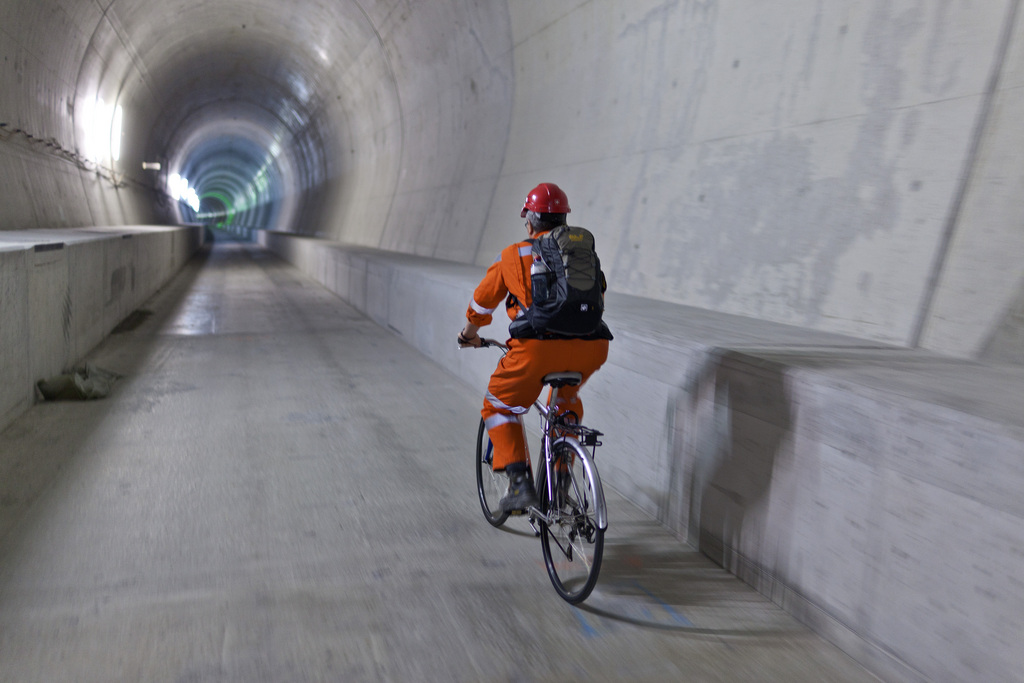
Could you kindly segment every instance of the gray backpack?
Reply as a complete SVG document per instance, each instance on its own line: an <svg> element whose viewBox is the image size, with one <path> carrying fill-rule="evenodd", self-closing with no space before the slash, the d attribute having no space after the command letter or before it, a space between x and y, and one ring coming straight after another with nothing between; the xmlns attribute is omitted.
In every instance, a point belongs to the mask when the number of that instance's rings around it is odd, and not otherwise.
<svg viewBox="0 0 1024 683"><path fill-rule="evenodd" d="M532 244L533 263L531 270L532 305L510 325L510 335L515 338L536 337L546 335L573 337L588 337L600 332L604 307L603 293L606 286L599 259L594 248L594 238L591 232L581 227L560 226L538 238L526 240Z"/></svg>

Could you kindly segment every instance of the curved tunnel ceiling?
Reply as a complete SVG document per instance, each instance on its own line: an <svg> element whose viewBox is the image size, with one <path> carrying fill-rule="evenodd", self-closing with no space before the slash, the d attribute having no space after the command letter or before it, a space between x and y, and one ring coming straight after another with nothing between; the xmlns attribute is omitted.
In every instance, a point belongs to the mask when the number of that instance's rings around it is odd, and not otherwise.
<svg viewBox="0 0 1024 683"><path fill-rule="evenodd" d="M161 162L166 177L177 174L186 179L200 200L199 215L208 220L255 227L301 230L303 220L309 221L308 192L336 176L341 140L347 137L339 84L332 80L348 69L337 60L350 60L371 42L374 32L357 3L272 3L271 2L221 2L196 8L193 3L179 2L133 11L123 9L125 3L114 2L143 66L123 88L146 93L148 102L139 109L139 124L147 133L142 152L147 160ZM181 202L179 218L190 220L196 215Z"/></svg>
<svg viewBox="0 0 1024 683"><path fill-rule="evenodd" d="M187 0L39 0L73 31L46 31L41 21L26 25L37 32L25 39L59 76L37 120L22 125L16 111L8 120L40 137L58 140L82 171L76 216L58 219L70 223L178 221L196 218L180 201L168 212L165 198L176 175L186 178L200 212L212 220L321 236L348 243L469 262L476 259L491 199L498 185L510 130L514 84L512 32L507 5L466 0L331 0L275 0L221 0L199 3Z"/></svg>
<svg viewBox="0 0 1024 683"><path fill-rule="evenodd" d="M828 11L808 0L783 13L726 3L567 2L555 12L541 2L438 0L0 0L6 11L0 27L0 177L6 188L0 230L173 221L160 192L171 172L183 173L198 190L201 209L265 227L326 237L339 242L484 266L507 242L524 192L541 180L558 181L568 191L579 218L598 225L612 257L604 262L613 287L628 294L890 341L934 339L936 347L963 353L999 347L1020 328L1019 162L1002 151L1016 149L1022 33L1015 2L918 11L914 3L875 3L847 12ZM160 161L159 176L141 164Z"/></svg>

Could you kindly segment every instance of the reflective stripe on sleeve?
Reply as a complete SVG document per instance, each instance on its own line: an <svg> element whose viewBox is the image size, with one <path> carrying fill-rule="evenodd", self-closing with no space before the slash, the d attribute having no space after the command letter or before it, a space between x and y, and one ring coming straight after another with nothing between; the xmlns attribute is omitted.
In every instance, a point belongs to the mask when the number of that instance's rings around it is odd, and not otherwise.
<svg viewBox="0 0 1024 683"><path fill-rule="evenodd" d="M532 245L519 246L519 254L522 258L522 256L528 256L532 254Z"/></svg>
<svg viewBox="0 0 1024 683"><path fill-rule="evenodd" d="M481 306L473 299L470 304L471 308L477 313L481 315L488 315L494 312L495 308L488 309Z"/></svg>

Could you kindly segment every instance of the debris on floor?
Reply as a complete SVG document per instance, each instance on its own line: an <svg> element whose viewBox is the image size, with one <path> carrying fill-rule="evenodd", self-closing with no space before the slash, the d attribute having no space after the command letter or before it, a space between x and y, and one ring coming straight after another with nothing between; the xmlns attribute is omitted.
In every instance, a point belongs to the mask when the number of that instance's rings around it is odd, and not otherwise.
<svg viewBox="0 0 1024 683"><path fill-rule="evenodd" d="M121 378L120 374L99 368L92 364L88 363L64 374L38 381L36 385L45 400L87 400L104 398L109 394L115 381Z"/></svg>

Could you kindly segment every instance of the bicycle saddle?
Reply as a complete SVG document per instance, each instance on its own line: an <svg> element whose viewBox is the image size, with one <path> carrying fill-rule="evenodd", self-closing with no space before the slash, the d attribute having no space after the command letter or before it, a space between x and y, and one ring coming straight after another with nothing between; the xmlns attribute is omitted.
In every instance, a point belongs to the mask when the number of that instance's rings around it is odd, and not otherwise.
<svg viewBox="0 0 1024 683"><path fill-rule="evenodd" d="M572 386L576 386L580 384L582 380L582 374L577 372L556 372L545 375L542 380L543 384L555 387Z"/></svg>

